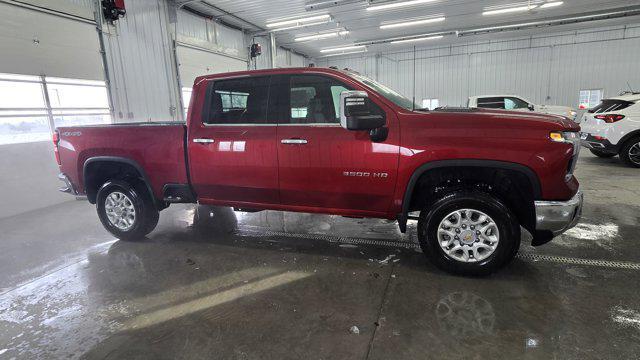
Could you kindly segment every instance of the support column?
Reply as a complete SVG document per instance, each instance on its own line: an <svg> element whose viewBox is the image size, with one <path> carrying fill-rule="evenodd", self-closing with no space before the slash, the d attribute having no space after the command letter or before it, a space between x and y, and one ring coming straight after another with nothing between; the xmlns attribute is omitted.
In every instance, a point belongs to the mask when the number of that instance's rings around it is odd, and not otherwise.
<svg viewBox="0 0 640 360"><path fill-rule="evenodd" d="M270 47L270 62L271 68L276 68L277 66L277 49L275 37L274 33L269 33Z"/></svg>

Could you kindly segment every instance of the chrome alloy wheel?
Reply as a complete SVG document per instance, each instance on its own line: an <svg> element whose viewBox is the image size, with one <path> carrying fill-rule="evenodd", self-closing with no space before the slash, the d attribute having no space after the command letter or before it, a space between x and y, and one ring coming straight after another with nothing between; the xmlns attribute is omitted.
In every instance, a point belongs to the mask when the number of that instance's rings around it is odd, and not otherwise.
<svg viewBox="0 0 640 360"><path fill-rule="evenodd" d="M439 224L437 236L439 245L448 256L460 262L471 263L482 261L492 255L495 251L499 242L499 230L494 220L486 214L480 211L472 209L461 209L453 212L446 216Z"/></svg>
<svg viewBox="0 0 640 360"><path fill-rule="evenodd" d="M111 224L120 230L127 231L132 228L135 223L136 217L136 211L130 198L126 195L124 193L115 191L109 194L105 200L105 211L108 219Z"/></svg>
<svg viewBox="0 0 640 360"><path fill-rule="evenodd" d="M628 153L628 154L630 161L637 165L640 165L640 141L629 148Z"/></svg>

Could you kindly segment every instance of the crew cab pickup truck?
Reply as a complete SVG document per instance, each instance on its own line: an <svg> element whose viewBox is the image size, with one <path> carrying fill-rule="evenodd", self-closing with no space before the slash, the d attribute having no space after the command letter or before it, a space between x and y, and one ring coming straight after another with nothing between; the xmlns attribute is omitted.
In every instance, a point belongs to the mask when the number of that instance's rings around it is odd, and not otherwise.
<svg viewBox="0 0 640 360"><path fill-rule="evenodd" d="M108 231L121 240L140 238L155 229L160 211L173 203L197 203L251 210L269 209L397 220L403 233L409 220L418 220L418 238L423 251L440 269L461 274L486 274L505 266L518 252L523 228L533 235L532 245L542 245L573 226L580 216L583 197L573 173L580 147L579 126L566 118L541 114L461 108L436 111L417 110L411 101L385 86L355 72L318 68L297 68L234 72L196 78L186 124L166 123L142 123L58 128L53 138L65 192L83 196L96 205L99 218Z"/></svg>

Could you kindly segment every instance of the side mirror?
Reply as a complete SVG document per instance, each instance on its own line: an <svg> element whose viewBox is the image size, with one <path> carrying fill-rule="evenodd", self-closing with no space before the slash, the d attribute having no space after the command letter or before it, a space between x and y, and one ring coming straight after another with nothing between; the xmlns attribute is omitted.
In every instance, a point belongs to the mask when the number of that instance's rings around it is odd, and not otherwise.
<svg viewBox="0 0 640 360"><path fill-rule="evenodd" d="M535 108L533 104L529 104L528 107L529 110L531 111L535 111Z"/></svg>
<svg viewBox="0 0 640 360"><path fill-rule="evenodd" d="M343 91L340 95L340 122L342 127L348 130L372 130L382 127L386 124L386 120L384 114L380 114L369 102L367 93L364 91Z"/></svg>

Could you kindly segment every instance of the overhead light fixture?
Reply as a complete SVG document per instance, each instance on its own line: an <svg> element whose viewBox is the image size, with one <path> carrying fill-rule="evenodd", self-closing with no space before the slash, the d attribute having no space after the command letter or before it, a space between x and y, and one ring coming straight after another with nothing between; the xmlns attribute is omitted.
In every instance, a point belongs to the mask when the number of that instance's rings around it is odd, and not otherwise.
<svg viewBox="0 0 640 360"><path fill-rule="evenodd" d="M445 21L446 17L435 17L437 18L432 18L419 20L415 20L402 22L383 24L380 27L380 29L389 29L405 27L435 23Z"/></svg>
<svg viewBox="0 0 640 360"><path fill-rule="evenodd" d="M372 11L389 9L408 6L416 5L438 1L439 0L408 0L410 1L390 2L378 5L373 5L366 8L367 11Z"/></svg>
<svg viewBox="0 0 640 360"><path fill-rule="evenodd" d="M285 27L281 27L269 30L272 32L276 32L294 29L309 27L316 25L320 25L325 24L329 21L317 21L319 22L304 23Z"/></svg>
<svg viewBox="0 0 640 360"><path fill-rule="evenodd" d="M321 49L320 52L323 53L327 53L352 50L366 49L366 45L349 45L351 46L347 46L332 48Z"/></svg>
<svg viewBox="0 0 640 360"><path fill-rule="evenodd" d="M435 40L441 39L445 36L441 35L437 35L435 36L431 36L415 38L406 39L396 40L389 42L392 44L396 44L412 42Z"/></svg>
<svg viewBox="0 0 640 360"><path fill-rule="evenodd" d="M485 16L490 15L495 15L509 13L521 12L525 12L533 9L537 7L537 5L530 5L532 6L526 5L528 6L523 6L497 9L485 11L481 14Z"/></svg>
<svg viewBox="0 0 640 360"><path fill-rule="evenodd" d="M331 17L328 13L323 15L320 15L308 17L286 20L284 20L266 24L266 28L270 28L288 27L295 26L305 26L311 23L325 23L331 21Z"/></svg>
<svg viewBox="0 0 640 360"><path fill-rule="evenodd" d="M317 40L347 35L350 32L346 30L339 30L341 31L336 31L332 32L316 34L312 35L297 37L294 40L297 42L313 40Z"/></svg>
<svg viewBox="0 0 640 360"><path fill-rule="evenodd" d="M550 8L559 6L563 5L564 2L562 1L556 1L552 2L548 2L541 5L540 4L540 8Z"/></svg>
<svg viewBox="0 0 640 360"><path fill-rule="evenodd" d="M365 49L355 51L351 51L336 53L328 54L323 56L323 57L327 57L345 55L363 53L367 52L367 51L366 47Z"/></svg>

